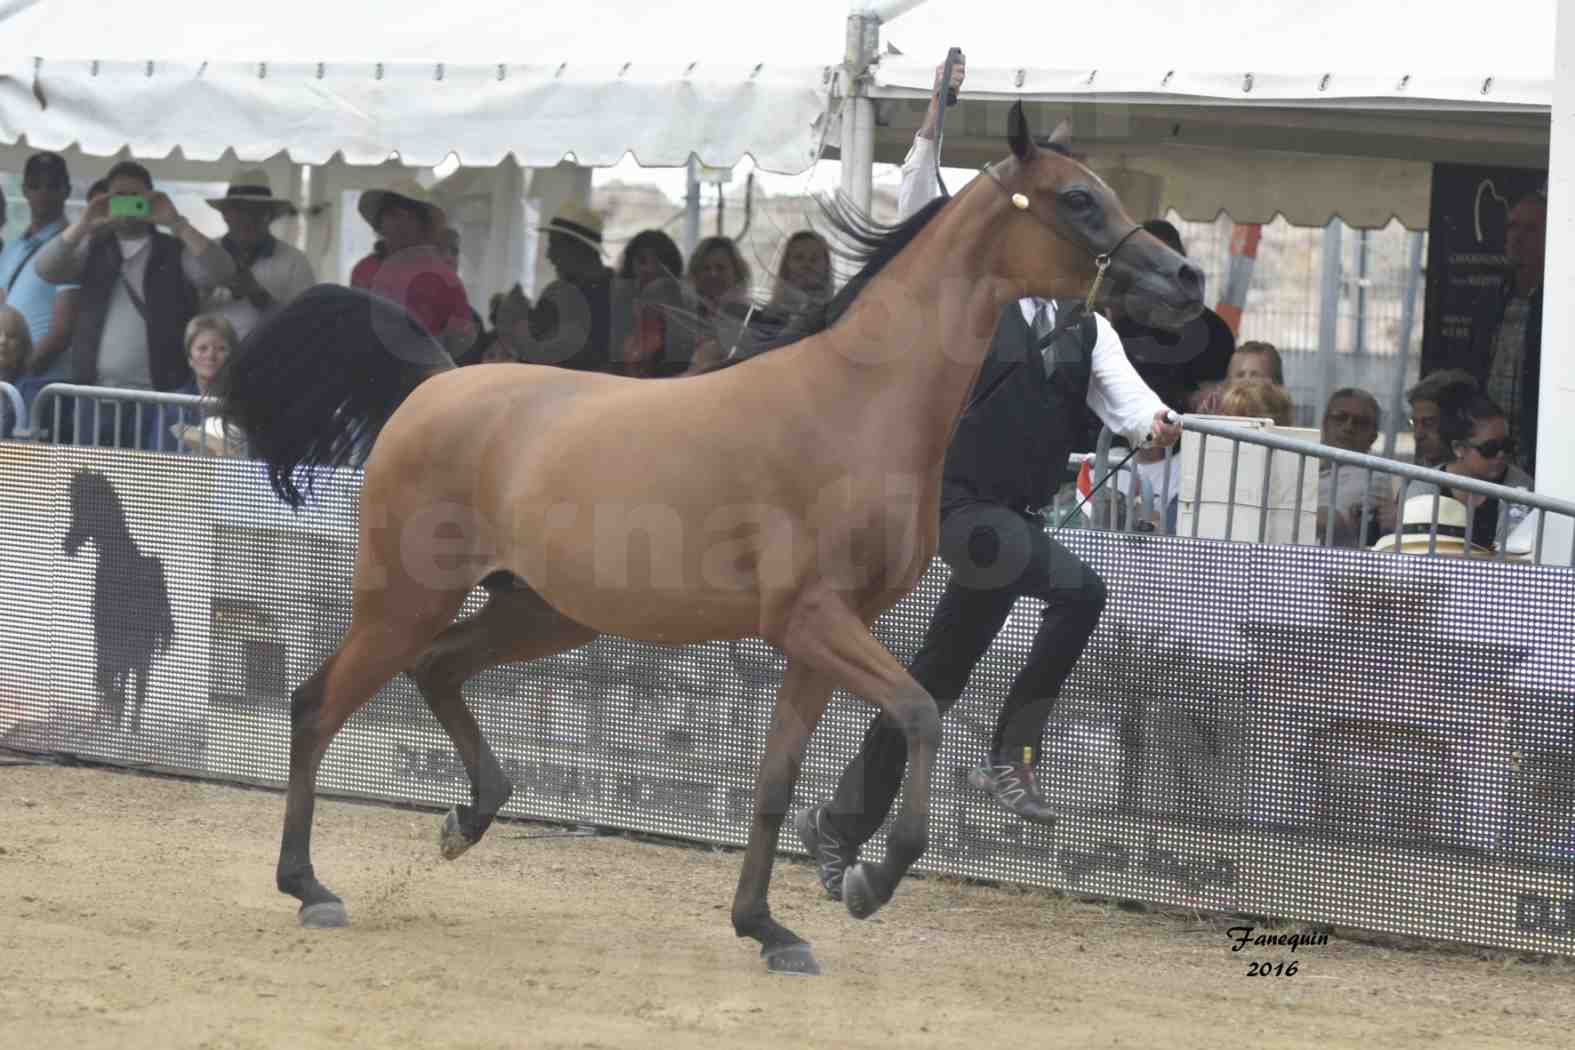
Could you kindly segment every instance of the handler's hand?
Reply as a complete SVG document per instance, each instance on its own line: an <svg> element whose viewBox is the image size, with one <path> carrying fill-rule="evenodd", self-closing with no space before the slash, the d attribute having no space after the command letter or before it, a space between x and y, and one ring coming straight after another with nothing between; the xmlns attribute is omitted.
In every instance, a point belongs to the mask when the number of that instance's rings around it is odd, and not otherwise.
<svg viewBox="0 0 1575 1050"><path fill-rule="evenodd" d="M966 65L965 57L960 54L958 60L953 66L950 86L960 94L965 77ZM932 96L939 96L942 91L942 85L945 69L945 63L943 62L936 67L932 92Z"/></svg>
<svg viewBox="0 0 1575 1050"><path fill-rule="evenodd" d="M1165 448L1174 445L1180 438L1182 434L1182 428L1179 422L1173 423L1168 421L1168 415L1173 411L1167 408L1157 411L1154 416L1150 442L1153 447Z"/></svg>

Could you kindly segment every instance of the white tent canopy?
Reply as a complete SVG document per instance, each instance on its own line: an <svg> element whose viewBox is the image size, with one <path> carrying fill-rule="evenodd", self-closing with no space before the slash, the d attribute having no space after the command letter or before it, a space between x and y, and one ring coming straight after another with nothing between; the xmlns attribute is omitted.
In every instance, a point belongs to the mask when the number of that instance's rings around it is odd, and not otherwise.
<svg viewBox="0 0 1575 1050"><path fill-rule="evenodd" d="M133 17L110 16L95 0L0 0L0 141L107 156L125 149L140 157L261 160L372 165L396 153L405 164L431 166L455 151L465 166L491 167L512 156L524 168L612 164L631 152L645 165L676 166L693 156L723 167L749 156L764 170L800 174L841 143L834 116L845 115L848 0L748 6L601 0L575 6L472 0L452 5L278 0L261 8L217 10L200 0L168 0ZM872 142L858 160L900 161L923 110L935 64L953 43L966 50L971 67L964 102L947 116L945 160L970 167L1002 154L1006 103L1023 98L1041 129L1069 114L1080 145L1140 214L1175 208L1187 218L1267 221L1279 212L1298 224L1320 224L1337 215L1356 226L1427 225L1433 161L1546 165L1551 98L1554 0L1500 0L1486 16L1473 0L1328 0L1316 6L1282 0L1109 0L1031 5L1009 0L929 0L882 26L883 52L859 90L872 99Z"/></svg>
<svg viewBox="0 0 1575 1050"><path fill-rule="evenodd" d="M132 14L91 0L0 0L0 138L55 150L78 144L84 153L163 157L178 146L188 159L214 159L230 148L242 159L264 159L284 150L299 163L322 163L337 153L353 164L381 163L394 151L408 164L434 165L454 151L467 166L491 166L510 154L524 167L550 167L571 154L582 164L607 166L631 151L644 165L682 166L693 152L709 165L729 166L749 155L764 170L797 173L812 166L820 140L844 7L840 0L812 0L726 22L711 5L640 3L624 0L572 5L472 0L446 5L404 0L326 4L316 0L275 0L263 6L216 8L205 0L166 0Z"/></svg>
<svg viewBox="0 0 1575 1050"><path fill-rule="evenodd" d="M1413 229L1427 226L1431 164L1442 160L1546 167L1553 78L1554 0L1501 0L1488 11L1472 0L1329 0L1315 5L1257 0L1126 0L1028 5L1002 0L934 0L882 26L882 51L868 92L877 102L874 159L898 160L906 149L931 87L934 68L951 45L964 49L969 66L964 102L946 115L945 162L971 167L1002 154L1006 103L1021 99L1045 132L1060 117L1071 117L1079 146L1102 171L1142 173L1127 183L1150 187L1158 199L1128 202L1153 214L1172 206L1189 219L1211 220L1223 209L1239 221L1269 221L1278 211L1297 224L1320 225L1337 215L1356 226L1380 226L1395 216Z"/></svg>

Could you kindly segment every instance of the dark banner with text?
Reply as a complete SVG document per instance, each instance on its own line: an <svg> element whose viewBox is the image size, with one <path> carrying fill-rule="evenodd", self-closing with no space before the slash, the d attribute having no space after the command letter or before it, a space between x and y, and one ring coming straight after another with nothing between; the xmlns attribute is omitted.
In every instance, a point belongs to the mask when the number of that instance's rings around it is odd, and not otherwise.
<svg viewBox="0 0 1575 1050"><path fill-rule="evenodd" d="M1436 163L1433 171L1421 375L1445 368L1462 368L1479 375L1487 369L1486 353L1507 292L1512 272L1505 254L1507 229L1514 206L1529 195L1547 192L1548 172L1530 169Z"/></svg>

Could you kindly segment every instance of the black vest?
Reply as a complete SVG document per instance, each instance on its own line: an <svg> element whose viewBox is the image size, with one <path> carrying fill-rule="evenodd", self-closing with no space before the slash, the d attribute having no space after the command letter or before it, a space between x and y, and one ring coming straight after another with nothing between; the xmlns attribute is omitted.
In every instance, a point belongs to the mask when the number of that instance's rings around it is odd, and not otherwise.
<svg viewBox="0 0 1575 1050"><path fill-rule="evenodd" d="M181 263L183 243L173 237L154 231L144 277L143 295L151 380L156 391L176 391L193 379L183 344L186 326L198 310L197 292L186 279ZM78 318L72 335L70 377L77 384L96 384L99 351L110 300L118 284L123 263L118 242L112 233L102 232L91 243L80 279Z"/></svg>
<svg viewBox="0 0 1575 1050"><path fill-rule="evenodd" d="M1018 511L1032 511L1048 505L1067 474L1068 456L1084 441L1092 354L1097 337L1096 322L1091 315L1068 327L1059 326L1051 351L1052 367L1047 371L1036 350L1038 339L1015 302L1004 310L989 352L950 445L945 462L942 495L942 512L969 502L994 502ZM1077 300L1057 301L1057 319L1065 319Z"/></svg>

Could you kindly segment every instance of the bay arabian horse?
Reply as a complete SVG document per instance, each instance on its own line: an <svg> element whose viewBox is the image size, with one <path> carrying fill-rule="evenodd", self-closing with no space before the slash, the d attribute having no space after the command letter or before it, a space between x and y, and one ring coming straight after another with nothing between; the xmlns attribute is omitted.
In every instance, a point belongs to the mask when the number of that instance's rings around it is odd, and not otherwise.
<svg viewBox="0 0 1575 1050"><path fill-rule="evenodd" d="M345 925L345 905L316 878L309 853L316 770L331 740L350 716L396 675L409 670L469 772L472 802L447 814L439 845L451 859L479 840L512 789L461 695L462 684L488 667L561 653L605 633L664 645L761 636L788 660L757 776L752 824L731 917L737 935L758 940L770 972L819 973L810 945L772 919L766 898L778 837L809 738L837 686L891 715L908 736L909 779L883 862L850 868L844 892L855 917L873 915L926 847L930 783L942 726L934 702L869 630L916 583L936 552L942 460L1003 308L1023 296L1078 297L1103 273L1149 316L1180 324L1201 310L1202 273L1133 224L1108 186L1066 152L1064 125L1045 147L1034 143L1020 106L1011 109L1008 136L1011 152L955 196L888 230L843 212L833 220L862 247L863 269L820 319L822 330L735 366L679 379L641 380L541 366L495 365L457 369L397 304L327 285L308 292L250 337L229 366L223 414L245 430L280 499L301 506L315 471L352 462L375 440L365 461L351 627L337 650L293 695L287 808L276 885L300 900L304 926ZM478 582L490 591L482 611L457 625L453 618Z"/></svg>

